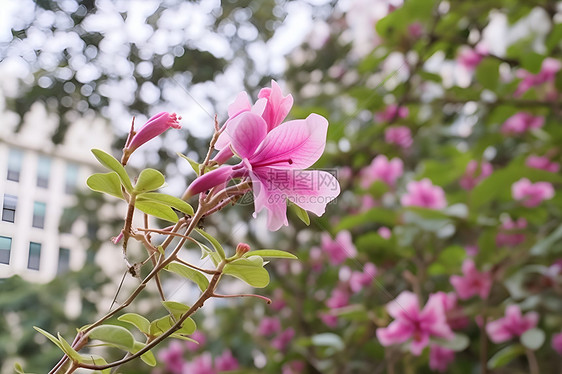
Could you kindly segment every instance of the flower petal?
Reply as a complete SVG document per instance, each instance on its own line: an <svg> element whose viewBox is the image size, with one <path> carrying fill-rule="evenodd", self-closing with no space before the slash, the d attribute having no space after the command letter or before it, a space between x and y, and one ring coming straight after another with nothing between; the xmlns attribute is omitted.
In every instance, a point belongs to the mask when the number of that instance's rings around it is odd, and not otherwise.
<svg viewBox="0 0 562 374"><path fill-rule="evenodd" d="M403 291L396 299L390 302L386 305L386 309L391 316L397 319L412 319L420 313L419 306L419 302L417 296L413 293L409 291Z"/></svg>
<svg viewBox="0 0 562 374"><path fill-rule="evenodd" d="M250 160L254 168L261 166L279 167L295 169L306 169L316 162L322 154L325 148L328 123L324 117L316 114L311 114L304 120L296 120L287 122L273 129L265 138Z"/></svg>
<svg viewBox="0 0 562 374"><path fill-rule="evenodd" d="M252 156L259 145L266 136L267 132L267 126L264 120L260 116L250 112L244 112L239 115L230 122L228 127L225 130L230 137L233 150L242 158L248 158Z"/></svg>
<svg viewBox="0 0 562 374"><path fill-rule="evenodd" d="M231 179L235 177L234 175L233 166L223 166L211 171L200 176L193 181L188 188L183 197L184 200L190 197L210 189L218 185L223 184L227 182Z"/></svg>
<svg viewBox="0 0 562 374"><path fill-rule="evenodd" d="M399 343L403 343L411 337L413 333L413 329L411 325L403 323L399 320L391 322L386 328L378 328L376 331L376 336L380 343L384 346L388 346Z"/></svg>
<svg viewBox="0 0 562 374"><path fill-rule="evenodd" d="M287 207L286 202L286 196L283 195L281 191L268 185L267 177L264 173L254 172L250 172L250 176L252 180L252 187L254 195L254 202L255 210L254 217L264 209L268 210L267 211L268 228L272 231L276 231L284 225L288 227L288 222L286 214Z"/></svg>

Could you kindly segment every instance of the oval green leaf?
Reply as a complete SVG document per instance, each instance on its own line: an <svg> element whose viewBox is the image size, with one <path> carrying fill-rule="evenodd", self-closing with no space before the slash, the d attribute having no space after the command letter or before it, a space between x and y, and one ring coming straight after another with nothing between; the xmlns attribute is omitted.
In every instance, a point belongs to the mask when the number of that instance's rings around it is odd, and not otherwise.
<svg viewBox="0 0 562 374"><path fill-rule="evenodd" d="M525 352L524 348L520 345L512 345L504 348L499 351L491 357L487 364L489 369L496 369L504 366L510 363L514 359Z"/></svg>
<svg viewBox="0 0 562 374"><path fill-rule="evenodd" d="M138 180L134 188L134 191L139 194L142 193L155 190L161 187L165 184L165 179L163 175L158 171L154 169L148 168L143 170L142 170L138 178Z"/></svg>
<svg viewBox="0 0 562 374"><path fill-rule="evenodd" d="M61 343L63 352L67 354L67 355L72 361L77 362L82 362L82 358L80 354L72 348L72 347L59 333L58 335L58 339Z"/></svg>
<svg viewBox="0 0 562 374"><path fill-rule="evenodd" d="M193 215L194 211L190 204L180 199L173 196L161 193L153 192L148 192L142 194L137 197L138 200L144 200L153 201L176 209L184 213L189 215Z"/></svg>
<svg viewBox="0 0 562 374"><path fill-rule="evenodd" d="M135 207L147 214L154 216L161 219L175 223L179 221L176 213L168 206L152 201L148 201L140 199L135 202Z"/></svg>
<svg viewBox="0 0 562 374"><path fill-rule="evenodd" d="M224 250L220 243L212 236L203 230L196 227L196 231L208 240L222 259L225 259L226 257Z"/></svg>
<svg viewBox="0 0 562 374"><path fill-rule="evenodd" d="M99 149L92 149L92 152L98 161L105 167L116 172L118 175L123 185L128 192L132 192L133 188L129 177L124 167L119 161L109 154Z"/></svg>
<svg viewBox="0 0 562 374"><path fill-rule="evenodd" d="M95 191L109 194L118 198L123 199L123 195L121 189L121 184L119 176L115 172L105 173L106 174L98 173L94 174L89 177L86 182L89 188Z"/></svg>
<svg viewBox="0 0 562 374"><path fill-rule="evenodd" d="M225 265L223 272L225 274L233 276L256 288L263 288L267 286L270 280L268 272L263 267L263 259L258 256L253 256L249 258L241 258Z"/></svg>
<svg viewBox="0 0 562 374"><path fill-rule="evenodd" d="M178 319L190 309L191 308L187 305L179 302L171 301L163 301L162 303L167 310L177 319Z"/></svg>
<svg viewBox="0 0 562 374"><path fill-rule="evenodd" d="M201 273L184 265L177 263L170 263L165 269L169 271L191 280L197 284L201 291L205 291L208 287L209 283L208 279Z"/></svg>
<svg viewBox="0 0 562 374"><path fill-rule="evenodd" d="M288 252L272 249L265 249L261 250L258 250L249 252L243 255L247 258L254 256L259 256L263 258L278 258L295 259L299 259L294 255Z"/></svg>
<svg viewBox="0 0 562 374"><path fill-rule="evenodd" d="M102 325L96 327L89 332L88 336L92 339L96 339L101 341L123 349L129 351L133 349L135 340L131 332L125 328L121 326L111 325Z"/></svg>
<svg viewBox="0 0 562 374"><path fill-rule="evenodd" d="M538 328L533 328L526 331L521 335L520 340L523 345L527 348L534 351L540 348L543 344L545 340L545 335L544 331Z"/></svg>
<svg viewBox="0 0 562 374"><path fill-rule="evenodd" d="M149 320L142 316L138 314L134 313L127 313L117 318L120 321L128 323L133 325L139 329L142 333L148 334L149 330L150 323Z"/></svg>
<svg viewBox="0 0 562 374"><path fill-rule="evenodd" d="M157 363L154 355L150 350L141 355L141 360L151 367L154 367ZM135 342L134 349L129 353L135 354L146 346L146 344L136 341Z"/></svg>

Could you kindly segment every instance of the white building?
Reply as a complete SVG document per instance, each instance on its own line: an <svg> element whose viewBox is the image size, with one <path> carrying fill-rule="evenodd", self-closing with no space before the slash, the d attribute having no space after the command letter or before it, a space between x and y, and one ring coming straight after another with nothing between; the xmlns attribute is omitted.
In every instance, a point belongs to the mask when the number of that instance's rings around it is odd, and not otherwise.
<svg viewBox="0 0 562 374"><path fill-rule="evenodd" d="M86 261L86 253L83 242L79 239L86 234L86 224L80 221L73 222L70 232L59 232L59 226L65 209L76 204L75 190L87 188L84 180L99 166L89 150L94 147L110 150L111 137L103 121L95 118L78 119L71 125L63 144L55 146L50 139L58 124L57 116L49 116L42 104L36 103L25 117L21 130L16 133L15 129L18 119L15 114L3 113L3 120L0 126L0 201L2 208L0 215L0 278L6 278L17 274L27 280L38 282L47 282L53 279L56 275L69 269L78 270Z"/></svg>

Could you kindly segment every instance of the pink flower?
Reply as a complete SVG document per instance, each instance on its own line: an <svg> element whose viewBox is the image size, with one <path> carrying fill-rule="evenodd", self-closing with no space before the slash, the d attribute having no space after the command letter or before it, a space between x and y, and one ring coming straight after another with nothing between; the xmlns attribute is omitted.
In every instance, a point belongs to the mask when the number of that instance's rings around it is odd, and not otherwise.
<svg viewBox="0 0 562 374"><path fill-rule="evenodd" d="M459 183L462 188L466 190L470 190L472 189L492 173L493 169L492 165L488 162L484 161L479 164L476 160L471 160L468 164L466 168L465 172Z"/></svg>
<svg viewBox="0 0 562 374"><path fill-rule="evenodd" d="M517 74L519 78L522 78L514 94L515 98L516 97L520 96L531 88L531 87L540 85L544 83L550 82L554 82L556 74L561 68L561 64L558 60L551 58L545 58L542 63L541 70L536 74L528 73L530 72L524 70L520 70Z"/></svg>
<svg viewBox="0 0 562 374"><path fill-rule="evenodd" d="M283 96L281 89L275 80L271 80L271 88L262 88L259 93L257 102L253 105L251 103L246 92L239 93L234 102L229 106L228 111L229 118L223 126L221 130L221 134L214 147L220 151L215 157L214 160L221 164L233 156L232 150L230 148L232 133L229 124L239 115L245 112L251 112L263 118L266 123L268 132L280 125L289 112L293 104L293 99L292 95Z"/></svg>
<svg viewBox="0 0 562 374"><path fill-rule="evenodd" d="M304 362L302 361L292 361L283 365L282 370L282 374L299 374L304 372L306 366Z"/></svg>
<svg viewBox="0 0 562 374"><path fill-rule="evenodd" d="M213 362L211 354L208 352L206 352L197 357L191 362L185 365L183 373L196 374L216 374L216 371L213 366Z"/></svg>
<svg viewBox="0 0 562 374"><path fill-rule="evenodd" d="M446 317L447 323L451 329L456 330L465 328L469 323L468 317L464 314L462 310L458 304L457 295L452 292L446 293L441 291L436 293L432 294L432 298L433 297L441 300Z"/></svg>
<svg viewBox="0 0 562 374"><path fill-rule="evenodd" d="M454 361L454 357L455 353L453 350L449 349L436 345L430 345L430 360L429 365L432 370L442 372L442 373L446 372L449 364Z"/></svg>
<svg viewBox="0 0 562 374"><path fill-rule="evenodd" d="M496 236L496 246L500 247L505 246L515 246L525 241L525 234L520 232L519 232L527 227L527 222L525 218L520 218L516 221L514 221L509 217L501 223L502 225L500 230Z"/></svg>
<svg viewBox="0 0 562 374"><path fill-rule="evenodd" d="M326 302L326 305L331 309L335 309L347 306L349 303L349 294L344 290L340 288L335 288L337 289L334 289L330 297Z"/></svg>
<svg viewBox="0 0 562 374"><path fill-rule="evenodd" d="M221 372L225 371L238 370L239 368L239 364L236 358L232 354L231 350L225 350L221 355L215 358L215 364L217 371Z"/></svg>
<svg viewBox="0 0 562 374"><path fill-rule="evenodd" d="M350 276L349 283L352 292L356 293L361 291L365 287L369 286L373 281L377 273L377 269L375 265L371 263L365 264L362 272L358 271L352 272Z"/></svg>
<svg viewBox="0 0 562 374"><path fill-rule="evenodd" d="M325 118L313 113L305 120L296 120L287 122L268 132L268 125L263 118L249 111L245 111L235 117L228 125L231 149L243 160L235 166L224 165L197 178L190 186L184 196L184 199L222 184L233 178L251 178L254 197L255 215L265 209L268 214L268 228L273 231L288 225L287 214L287 200L319 216L323 214L328 203L339 195L340 187L336 178L327 172L314 170L301 170L308 168L318 160L324 151L328 124Z"/></svg>
<svg viewBox="0 0 562 374"><path fill-rule="evenodd" d="M167 112L161 112L150 118L136 133L132 138L127 146L124 150L123 158L125 163L133 152L142 145L155 137L160 135L170 127L180 129L179 121L182 118L173 113L171 114Z"/></svg>
<svg viewBox="0 0 562 374"><path fill-rule="evenodd" d="M389 144L393 144L397 145L402 148L405 149L409 148L413 143L412 137L411 136L411 132L409 128L405 126L392 126L387 128L385 132L385 142Z"/></svg>
<svg viewBox="0 0 562 374"><path fill-rule="evenodd" d="M521 134L527 132L528 130L542 127L544 124L544 117L540 116L534 116L527 112L518 112L507 119L503 124L501 128L501 132L506 135L512 135Z"/></svg>
<svg viewBox="0 0 562 374"><path fill-rule="evenodd" d="M414 39L418 39L422 36L424 31L423 26L420 22L412 22L408 27L408 32L410 36Z"/></svg>
<svg viewBox="0 0 562 374"><path fill-rule="evenodd" d="M513 184L511 188L513 197L515 200L522 201L522 204L527 207L537 207L544 200L548 200L554 197L555 193L554 189L551 183L547 182L539 182L532 184L529 179L523 178Z"/></svg>
<svg viewBox="0 0 562 374"><path fill-rule="evenodd" d="M433 185L429 179L425 178L420 181L410 181L407 186L408 193L401 197L401 204L404 206L416 206L431 209L441 209L445 208L447 204L444 191L441 187Z"/></svg>
<svg viewBox="0 0 562 374"><path fill-rule="evenodd" d="M379 155L373 159L370 165L362 169L360 174L361 176L361 187L365 189L369 188L375 181L380 180L392 187L395 185L397 179L401 177L403 173L403 162L398 158L394 158L389 161L385 155Z"/></svg>
<svg viewBox="0 0 562 374"><path fill-rule="evenodd" d="M396 319L385 328L380 328L376 330L376 334L379 341L383 346L388 346L405 342L411 339L410 350L415 356L420 355L423 350L429 343L430 337L452 339L454 335L447 323L442 301L440 297L430 296L428 301L423 310L420 310L419 303L417 297L414 293L407 291L403 291L396 299L388 304L386 308L388 313Z"/></svg>
<svg viewBox="0 0 562 374"><path fill-rule="evenodd" d="M555 173L559 171L560 167L559 163L551 162L547 157L543 157L534 155L531 155L526 158L525 165L531 168L534 168L544 170Z"/></svg>
<svg viewBox="0 0 562 374"><path fill-rule="evenodd" d="M474 49L468 48L462 48L459 53L457 57L457 62L467 70L470 71L474 70L480 63L484 57L488 54L486 49L478 46Z"/></svg>
<svg viewBox="0 0 562 374"><path fill-rule="evenodd" d="M392 234L392 232L388 227L382 226L377 231L377 232L382 238L387 240L391 238Z"/></svg>
<svg viewBox="0 0 562 374"><path fill-rule="evenodd" d="M185 345L186 349L193 352L199 350L206 342L206 337L201 331L197 330L192 334L189 337L198 342L198 344L194 342L188 341L185 342Z"/></svg>
<svg viewBox="0 0 562 374"><path fill-rule="evenodd" d="M561 355L562 355L562 332L559 333L554 335L553 335L551 343L553 349Z"/></svg>
<svg viewBox="0 0 562 374"><path fill-rule="evenodd" d="M329 327L334 328L337 326L338 320L337 316L329 313L320 313L320 319Z"/></svg>
<svg viewBox="0 0 562 374"><path fill-rule="evenodd" d="M167 371L171 372L173 374L182 374L185 364L183 356L184 352L183 345L178 341L174 340L170 342L168 347L163 349L159 351L158 356L159 360L163 362Z"/></svg>
<svg viewBox="0 0 562 374"><path fill-rule="evenodd" d="M520 336L526 331L537 326L539 315L535 312L530 312L523 316L518 305L511 305L506 308L505 316L497 320L490 322L486 325L486 330L491 341L495 343L501 343Z"/></svg>
<svg viewBox="0 0 562 374"><path fill-rule="evenodd" d="M479 295L481 299L486 299L490 292L492 284L492 278L490 272L478 272L472 259L468 259L463 262L462 268L463 276L454 275L450 277L450 281L459 297L464 300L468 299L475 295Z"/></svg>
<svg viewBox="0 0 562 374"><path fill-rule="evenodd" d="M391 104L386 107L383 111L376 114L377 121L382 122L391 122L397 119L402 118L406 118L409 113L408 107L398 106L395 104Z"/></svg>
<svg viewBox="0 0 562 374"><path fill-rule="evenodd" d="M322 233L321 240L321 247L324 252L328 254L330 262L334 265L338 265L344 262L347 258L351 258L356 256L357 252L356 248L353 243L351 235L348 230L344 230L339 232L334 240L331 239L329 234L325 233Z"/></svg>
<svg viewBox="0 0 562 374"><path fill-rule="evenodd" d="M283 291L280 289L276 289L274 292L272 300L271 308L275 311L279 311L283 309L286 305L285 299L284 298Z"/></svg>
<svg viewBox="0 0 562 374"><path fill-rule="evenodd" d="M284 351L294 337L295 333L295 331L293 328L289 327L275 338L271 341L271 346L276 349L280 351Z"/></svg>
<svg viewBox="0 0 562 374"><path fill-rule="evenodd" d="M478 254L479 250L478 246L476 245L467 245L464 247L468 256L475 256Z"/></svg>
<svg viewBox="0 0 562 374"><path fill-rule="evenodd" d="M264 317L260 322L257 333L262 336L266 336L271 335L278 332L281 328L281 325L279 319L275 317Z"/></svg>

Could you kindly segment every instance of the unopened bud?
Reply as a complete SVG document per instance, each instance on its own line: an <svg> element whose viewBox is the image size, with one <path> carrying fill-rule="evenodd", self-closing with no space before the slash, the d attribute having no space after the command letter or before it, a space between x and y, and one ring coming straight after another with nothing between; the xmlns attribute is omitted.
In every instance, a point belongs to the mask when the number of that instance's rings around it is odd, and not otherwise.
<svg viewBox="0 0 562 374"><path fill-rule="evenodd" d="M236 254L240 256L241 256L250 251L250 247L248 244L244 243L239 243L236 248Z"/></svg>

